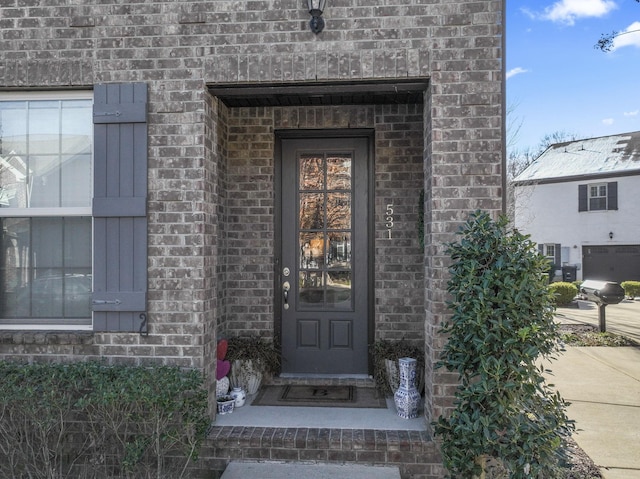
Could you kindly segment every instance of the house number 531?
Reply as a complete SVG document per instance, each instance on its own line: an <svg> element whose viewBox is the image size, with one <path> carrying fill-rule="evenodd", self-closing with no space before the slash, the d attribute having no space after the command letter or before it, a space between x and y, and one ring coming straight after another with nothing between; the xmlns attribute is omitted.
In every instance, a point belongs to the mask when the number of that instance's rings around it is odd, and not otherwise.
<svg viewBox="0 0 640 479"><path fill-rule="evenodd" d="M388 238L389 239L393 238L392 237L392 231L394 224L394 215L393 204L388 204L386 205L385 216L385 227L387 228Z"/></svg>

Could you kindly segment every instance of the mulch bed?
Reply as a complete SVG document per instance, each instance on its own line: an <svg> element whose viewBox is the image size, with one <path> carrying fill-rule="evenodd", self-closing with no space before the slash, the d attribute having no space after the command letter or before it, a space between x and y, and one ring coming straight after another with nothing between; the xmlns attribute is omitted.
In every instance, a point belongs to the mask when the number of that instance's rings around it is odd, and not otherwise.
<svg viewBox="0 0 640 479"><path fill-rule="evenodd" d="M596 464L591 459L576 443L573 439L569 438L567 441L567 447L566 451L568 464L566 466L564 479L602 479L602 476Z"/></svg>
<svg viewBox="0 0 640 479"><path fill-rule="evenodd" d="M624 336L609 332L601 333L597 326L585 324L559 324L559 331L563 343L572 346L608 346L612 347L625 346L639 346L638 343Z"/></svg>

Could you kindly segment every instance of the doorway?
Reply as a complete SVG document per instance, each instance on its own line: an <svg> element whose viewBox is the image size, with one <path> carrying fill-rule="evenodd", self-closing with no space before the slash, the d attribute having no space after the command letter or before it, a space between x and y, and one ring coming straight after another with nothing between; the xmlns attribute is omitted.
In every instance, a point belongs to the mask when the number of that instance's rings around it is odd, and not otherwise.
<svg viewBox="0 0 640 479"><path fill-rule="evenodd" d="M285 131L277 135L277 245L275 299L276 315L275 322L282 349L282 374L351 375L366 375L369 371L368 348L373 326L371 315L373 251L372 244L372 134L368 131Z"/></svg>

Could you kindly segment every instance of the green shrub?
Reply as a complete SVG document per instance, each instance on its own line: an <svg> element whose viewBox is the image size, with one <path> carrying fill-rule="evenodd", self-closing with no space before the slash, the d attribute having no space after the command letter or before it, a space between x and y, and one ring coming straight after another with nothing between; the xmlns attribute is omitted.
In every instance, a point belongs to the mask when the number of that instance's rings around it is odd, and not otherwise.
<svg viewBox="0 0 640 479"><path fill-rule="evenodd" d="M578 293L578 289L573 283L565 282L556 282L549 285L549 290L552 296L554 304L557 306L565 306L570 304L574 299Z"/></svg>
<svg viewBox="0 0 640 479"><path fill-rule="evenodd" d="M87 444L78 444L78 451L72 451L72 426L74 406L86 384L79 378L78 384L74 384L74 374L62 365L37 364L26 366L10 363L0 363L0 455L0 477L16 477L53 478L72 477L71 468L73 461L64 461L65 456L70 456L75 461L75 454L81 455Z"/></svg>
<svg viewBox="0 0 640 479"><path fill-rule="evenodd" d="M164 367L149 368L122 366L111 367L95 362L65 364L22 364L0 361L0 445L0 477L71 478L115 477L124 478L182 478L190 461L196 459L210 421L207 415L207 393L202 387L203 375L196 371L182 371L176 368Z"/></svg>
<svg viewBox="0 0 640 479"><path fill-rule="evenodd" d="M565 414L566 405L558 393L551 390L545 382L539 365L541 357L548 357L556 351L558 326L554 323L553 308L547 284L548 261L537 252L534 244L517 231L507 231L508 220L504 217L494 223L487 213L477 212L464 225L458 242L448 245L448 252L453 260L447 289L452 298L448 305L452 313L451 318L443 323L441 330L448 338L437 366L458 374L459 382L454 395L453 409L449 415L441 417L434 423L445 465L454 478L469 478L486 470L487 458L493 458L506 469L509 479L555 478L563 439L574 427Z"/></svg>
<svg viewBox="0 0 640 479"><path fill-rule="evenodd" d="M622 281L621 286L624 290L626 296L630 298L640 297L640 281Z"/></svg>
<svg viewBox="0 0 640 479"><path fill-rule="evenodd" d="M228 339L228 347L226 355L226 359L231 362L238 360L252 360L257 364L261 372L265 374L272 375L278 373L281 365L280 360L280 354L278 345L259 336L244 336L242 337L232 337Z"/></svg>

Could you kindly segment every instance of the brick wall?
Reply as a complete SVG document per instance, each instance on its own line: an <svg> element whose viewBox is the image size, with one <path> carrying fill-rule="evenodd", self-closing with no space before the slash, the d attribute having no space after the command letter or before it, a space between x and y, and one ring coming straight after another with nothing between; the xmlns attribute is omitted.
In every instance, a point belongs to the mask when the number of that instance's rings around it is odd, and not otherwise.
<svg viewBox="0 0 640 479"><path fill-rule="evenodd" d="M224 295L226 308L220 320L220 328L227 336L256 334L273 339L274 201L273 123L273 110L265 108L244 108L229 110L229 122L226 201L225 210L225 258L226 278Z"/></svg>
<svg viewBox="0 0 640 479"><path fill-rule="evenodd" d="M375 212L375 292L376 338L396 340L402 339L417 343L424 343L424 254L418 238L418 214L420 193L424 187L423 168L423 116L422 105L389 105L376 110ZM387 211L389 204L393 212L393 226L388 228Z"/></svg>
<svg viewBox="0 0 640 479"><path fill-rule="evenodd" d="M423 256L418 239L418 203L422 186L422 111L419 105L380 105L372 106L245 108L231 108L229 123L229 159L226 166L228 182L225 237L226 253L225 313L221 316L220 329L222 335L244 335L258 331L265 337L273 338L274 232L274 131L281 129L369 128L375 131L375 213L375 313L376 334L378 338L395 339L407 338L416 342L422 342L424 315L423 292ZM386 207L390 202L394 205L394 223L391 240L385 223Z"/></svg>
<svg viewBox="0 0 640 479"><path fill-rule="evenodd" d="M377 161L376 252L379 258L393 257L396 264L377 262L377 319L380 336L397 337L404 331L422 330L422 306L428 359L433 360L444 343L436 329L446 316L447 259L443 249L469 212L481 207L495 214L502 210L503 113L503 1L389 1L382 6L378 0L328 2L325 31L319 35L308 32L308 13L300 0L114 1L11 0L0 0L0 90L90 88L97 82L145 81L149 86L149 213L149 338L133 334L97 334L89 342L83 334L2 333L0 355L50 359L96 355L124 362L161 362L200 367L209 367L219 321L221 330L247 327L245 313L265 332L271 329L270 243L273 233L267 219L271 215L269 128L298 127L300 117L308 127L375 125L377 147L390 153ZM397 106L400 116L393 121L394 111L365 108L345 114L342 108L326 107L319 117L316 109L305 112L275 108L269 111L228 110L207 95L206 85L272 82L358 81L359 79L430 78L421 127L414 107ZM414 230L421 154L426 198L424 301L401 292L423 280L419 267L407 258L419 258ZM450 404L451 380L445 373L432 371L428 360L428 397L436 416ZM379 218L390 197L398 207L398 218L407 228L397 230L400 246L387 244ZM260 226L259 239L233 220L252 208L242 198L261 194L258 208L250 212ZM256 161L264 169L256 180L261 190L252 190L252 181L242 181L241 163ZM240 154L229 140L240 134L251 136L252 151ZM257 277L261 291L243 303L230 292L246 290ZM240 250L243 244L266 255L250 265ZM268 124L240 122L242 114L268 118ZM392 130L394 121L408 125L409 131ZM422 139L412 136L423 127Z"/></svg>

